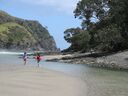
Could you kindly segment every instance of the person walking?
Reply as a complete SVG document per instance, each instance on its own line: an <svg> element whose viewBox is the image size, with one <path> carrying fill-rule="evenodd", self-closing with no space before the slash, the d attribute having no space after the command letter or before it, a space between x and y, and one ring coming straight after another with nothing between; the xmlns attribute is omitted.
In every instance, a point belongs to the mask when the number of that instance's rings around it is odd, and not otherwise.
<svg viewBox="0 0 128 96"><path fill-rule="evenodd" d="M38 53L36 57L37 63L39 68L39 64L41 60L41 57L39 53Z"/></svg>
<svg viewBox="0 0 128 96"><path fill-rule="evenodd" d="M24 65L26 65L27 61L28 56L27 58L27 52L24 52L23 57Z"/></svg>

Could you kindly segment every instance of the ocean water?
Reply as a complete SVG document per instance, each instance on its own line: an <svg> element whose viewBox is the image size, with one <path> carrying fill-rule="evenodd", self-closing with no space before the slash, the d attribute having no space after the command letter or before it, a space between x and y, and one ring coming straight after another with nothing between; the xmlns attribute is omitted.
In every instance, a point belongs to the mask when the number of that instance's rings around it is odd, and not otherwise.
<svg viewBox="0 0 128 96"><path fill-rule="evenodd" d="M45 62L45 60L42 60L40 63L40 67L44 68L48 68L48 69L57 71L62 72L69 75L73 76L82 80L87 83L88 88L87 93L88 91L88 95L86 96L128 96L128 71L126 71L112 70L99 68L89 67L83 64L69 64L61 63L49 62ZM24 53L20 52L21 53L13 52L1 52L0 55L0 64L16 64L23 65L23 60L20 58L19 57ZM31 66L37 66L36 60L31 57L30 57L27 62L28 65Z"/></svg>

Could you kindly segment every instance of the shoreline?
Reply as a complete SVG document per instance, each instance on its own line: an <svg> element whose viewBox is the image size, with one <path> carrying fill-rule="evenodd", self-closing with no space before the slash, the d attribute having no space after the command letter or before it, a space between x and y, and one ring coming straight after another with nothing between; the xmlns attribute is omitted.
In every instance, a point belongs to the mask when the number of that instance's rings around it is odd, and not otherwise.
<svg viewBox="0 0 128 96"><path fill-rule="evenodd" d="M51 57L53 56L48 56L50 57L46 59L46 61L59 62L63 63L78 64L85 64L92 67L107 68L111 69L126 70L128 69L128 51L123 51L125 52L113 53L115 54L110 54L103 56L99 56L101 55L95 56L94 54L86 53L82 54L76 53L76 54L60 55L58 57L58 55Z"/></svg>
<svg viewBox="0 0 128 96"><path fill-rule="evenodd" d="M86 86L85 82L78 78L73 77L60 72L47 69L43 68L35 67L28 65L29 66L18 65L12 66L13 64L11 66L5 65L1 65L4 67L1 67L6 69L0 70L0 78L1 76L0 83L0 95L3 96L66 96L86 96ZM12 67L12 68L9 67L13 66Z"/></svg>

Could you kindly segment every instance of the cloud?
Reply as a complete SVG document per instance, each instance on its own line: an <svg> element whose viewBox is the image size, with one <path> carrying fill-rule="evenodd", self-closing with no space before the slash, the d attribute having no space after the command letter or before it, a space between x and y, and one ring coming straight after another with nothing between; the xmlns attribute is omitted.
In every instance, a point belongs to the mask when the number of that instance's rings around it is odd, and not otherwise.
<svg viewBox="0 0 128 96"><path fill-rule="evenodd" d="M79 0L62 0L64 1L60 0L20 0L20 1L31 4L39 5L51 7L57 10L58 11L60 11L68 13L72 13L75 8L77 3Z"/></svg>

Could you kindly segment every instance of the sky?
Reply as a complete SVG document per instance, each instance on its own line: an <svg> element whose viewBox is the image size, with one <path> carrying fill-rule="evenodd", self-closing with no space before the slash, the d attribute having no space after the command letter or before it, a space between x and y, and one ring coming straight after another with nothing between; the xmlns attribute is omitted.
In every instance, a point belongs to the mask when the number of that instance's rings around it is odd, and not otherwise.
<svg viewBox="0 0 128 96"><path fill-rule="evenodd" d="M79 0L0 0L0 10L1 10L5 11L13 16L25 19L32 20L37 20L43 25L41 26L47 27L48 30L51 36L53 36L57 45L57 47L61 49L62 50L67 48L71 45L65 41L63 37L64 37L64 31L69 28L73 28L80 27L80 20L74 18L73 10L75 9L76 5Z"/></svg>

